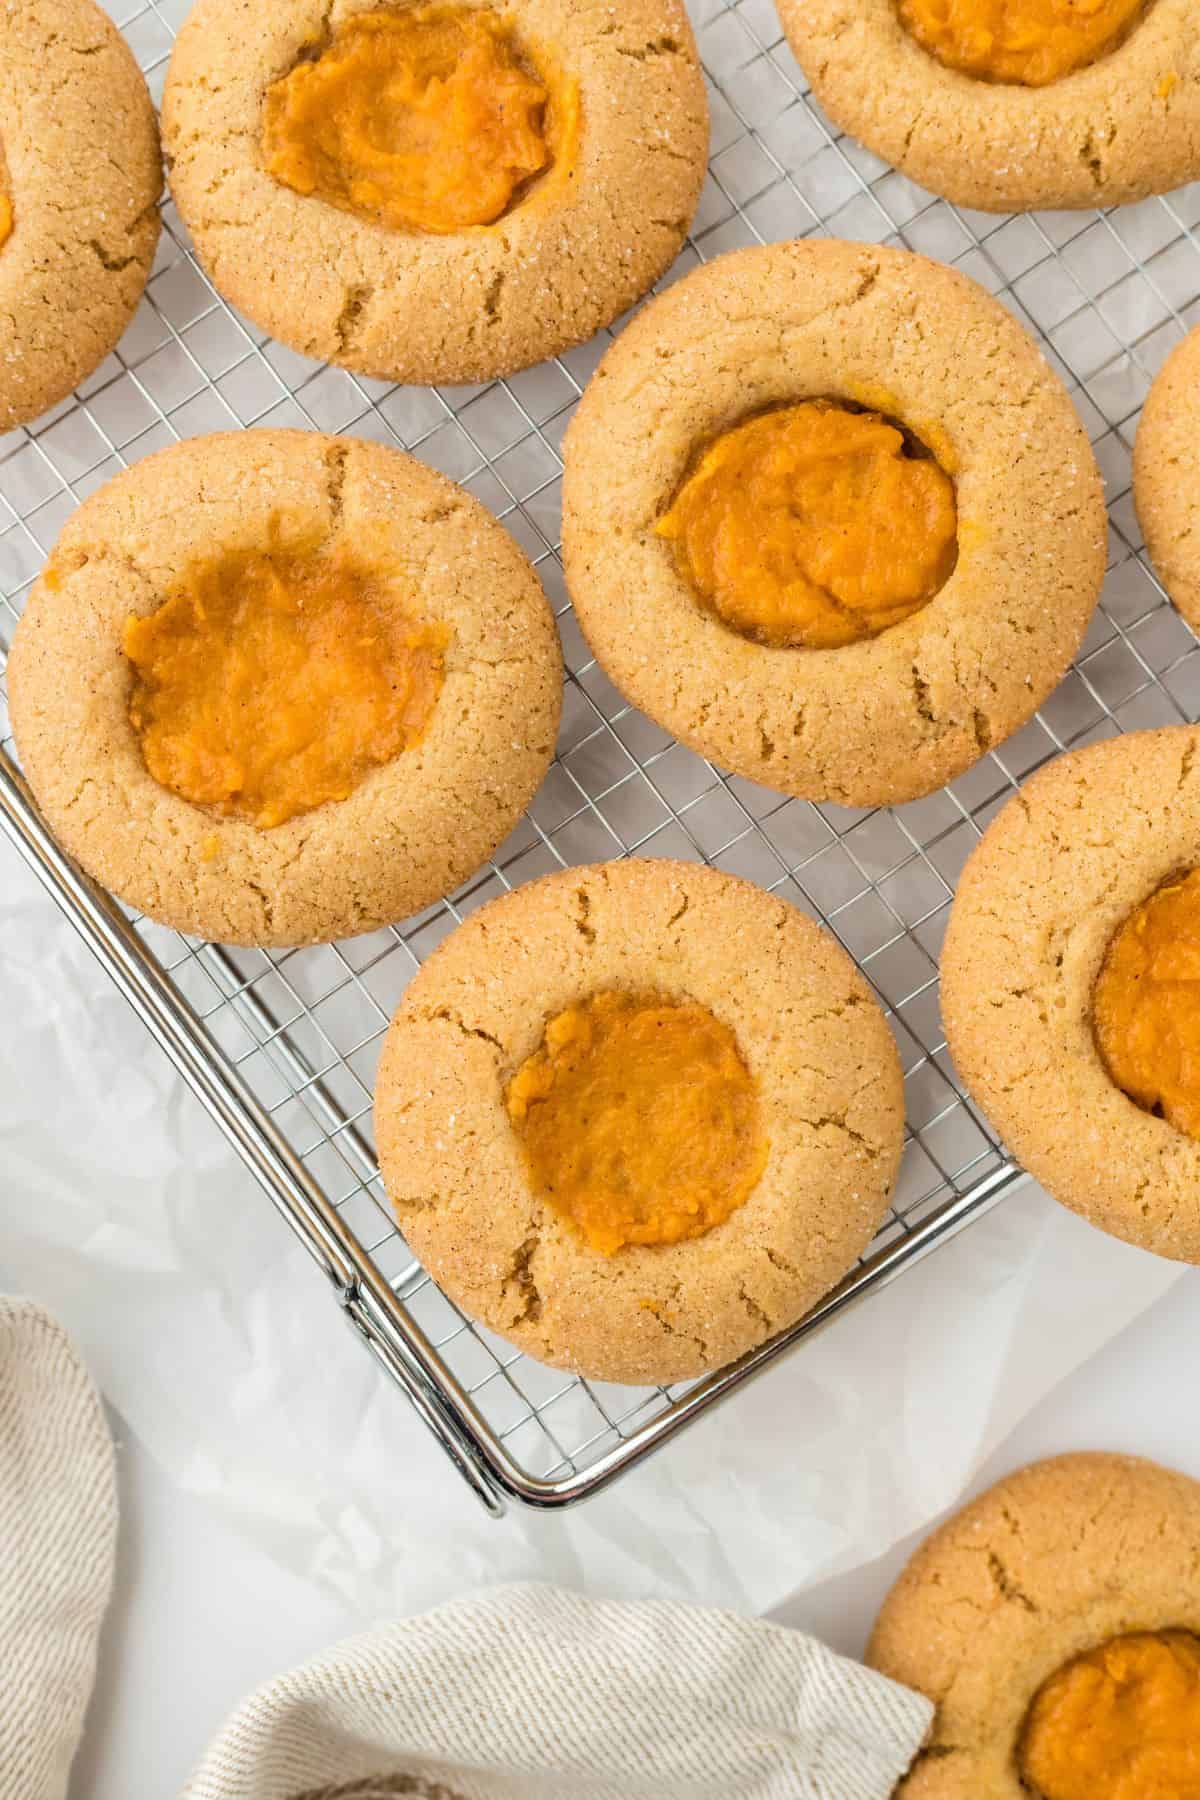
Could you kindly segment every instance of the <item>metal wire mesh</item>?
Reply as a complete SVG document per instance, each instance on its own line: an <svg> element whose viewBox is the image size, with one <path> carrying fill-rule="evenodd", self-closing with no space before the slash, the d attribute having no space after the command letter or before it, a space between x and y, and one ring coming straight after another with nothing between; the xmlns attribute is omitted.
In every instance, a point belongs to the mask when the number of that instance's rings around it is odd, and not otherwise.
<svg viewBox="0 0 1200 1800"><path fill-rule="evenodd" d="M137 917L125 936L116 910L90 927L116 974L166 972L203 1063L219 1071L252 1136L273 1127L338 1219L349 1267L331 1270L356 1321L414 1397L451 1398L459 1453L485 1497L498 1486L541 1505L583 1498L734 1384L719 1376L692 1390L624 1389L583 1382L533 1363L458 1312L414 1262L388 1211L376 1170L369 1109L382 1031L416 966L461 918L495 895L561 865L638 853L704 860L779 893L830 927L860 964L885 1004L904 1059L910 1137L891 1214L864 1268L894 1272L945 1229L957 1229L1005 1189L1012 1165L957 1086L940 1027L936 962L955 879L979 834L1019 780L1060 751L1116 732L1200 716L1200 648L1145 566L1130 499L1129 450L1149 381L1174 343L1200 314L1200 184L1119 212L996 217L959 210L930 196L827 125L783 41L771 0L689 0L709 78L713 131L711 168L691 238L667 280L735 246L820 232L906 246L957 265L996 294L1036 336L1072 392L1109 485L1110 565L1102 605L1073 670L1031 724L941 793L890 811L808 805L720 773L626 705L588 654L566 599L558 553L561 437L586 380L619 326L559 360L478 389L391 387L309 362L265 338L214 294L171 204L148 293L118 350L71 400L31 427L0 438L0 635L6 645L28 589L70 511L118 470L177 438L240 426L285 425L355 433L404 447L464 485L501 518L536 564L559 616L568 673L559 753L526 818L486 867L448 899L396 927L341 944L269 955L199 944ZM172 36L189 0L105 0L159 94ZM385 1300L370 1318L356 1303L367 1275ZM299 1203L275 1192L295 1224ZM79 911L59 871L59 898Z"/></svg>

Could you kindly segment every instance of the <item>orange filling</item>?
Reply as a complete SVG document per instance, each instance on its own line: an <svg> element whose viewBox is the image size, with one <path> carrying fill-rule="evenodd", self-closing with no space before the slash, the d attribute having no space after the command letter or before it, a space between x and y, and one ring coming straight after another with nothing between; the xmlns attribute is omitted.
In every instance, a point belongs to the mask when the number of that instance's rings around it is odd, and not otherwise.
<svg viewBox="0 0 1200 1800"><path fill-rule="evenodd" d="M135 674L128 712L151 776L187 801L270 828L330 801L345 799L367 775L417 742L427 728L442 682L445 633L408 615L384 574L356 563L350 554L237 552L193 568L154 613L126 621L122 645Z"/></svg>
<svg viewBox="0 0 1200 1800"><path fill-rule="evenodd" d="M382 10L353 15L314 59L301 62L266 92L263 151L266 169L282 184L398 230L450 233L493 222L506 212L524 185L564 154L575 123L577 101L572 83L556 94L522 51L509 24L497 12L431 4L398 12Z"/></svg>
<svg viewBox="0 0 1200 1800"><path fill-rule="evenodd" d="M557 1212L578 1228L591 1247L609 1256L627 1245L665 1245L700 1236L730 1216L749 1196L766 1166L767 1146L762 1133L757 1084L741 1058L733 1032L698 1003L672 1001L659 994L604 991L548 1020L542 1046L528 1058L509 1084L505 1101L536 1190Z"/></svg>
<svg viewBox="0 0 1200 1800"><path fill-rule="evenodd" d="M1097 1045L1113 1081L1139 1105L1160 1114L1185 1134L1200 1140L1200 872L1199 868L1183 878L1166 884L1130 916L1111 941L1095 990L1093 1008Z"/></svg>
<svg viewBox="0 0 1200 1800"><path fill-rule="evenodd" d="M1044 1800L1200 1800L1200 1640L1190 1633L1175 1630L1119 1636L1061 1668L1039 1690L1028 1716L1020 1749L1020 1772L1027 1786Z"/></svg>
<svg viewBox="0 0 1200 1800"><path fill-rule="evenodd" d="M757 415L717 438L705 451L656 529L672 546L679 570L695 594L732 628L773 646L835 647L871 637L910 616L934 596L952 572L957 554L957 514L953 484L932 457L914 453L901 430L877 414L815 399Z"/></svg>
<svg viewBox="0 0 1200 1800"><path fill-rule="evenodd" d="M10 198L0 191L0 247L4 244L11 235L13 224L13 208Z"/></svg>
<svg viewBox="0 0 1200 1800"><path fill-rule="evenodd" d="M1116 47L1144 11L1145 0L898 0L900 20L922 48L946 66L980 80L1037 87L1046 85L1080 69Z"/></svg>

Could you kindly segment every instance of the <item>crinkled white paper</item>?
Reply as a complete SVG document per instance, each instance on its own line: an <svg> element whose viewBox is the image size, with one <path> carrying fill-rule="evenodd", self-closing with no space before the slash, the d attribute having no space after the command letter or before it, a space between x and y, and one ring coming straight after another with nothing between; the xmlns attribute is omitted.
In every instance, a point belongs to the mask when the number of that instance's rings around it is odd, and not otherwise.
<svg viewBox="0 0 1200 1800"><path fill-rule="evenodd" d="M0 1279L50 1305L76 1338L106 1394L176 1482L216 1505L238 1529L291 1569L335 1590L364 1615L414 1611L485 1583L535 1576L618 1596L670 1595L762 1612L805 1584L874 1557L952 1501L987 1453L1048 1390L1160 1296L1181 1271L1091 1230L1032 1189L1019 1193L588 1505L563 1515L488 1519L406 1403L345 1326L324 1282L221 1136L6 840L0 840L0 1133L5 1171L0 1206Z"/></svg>

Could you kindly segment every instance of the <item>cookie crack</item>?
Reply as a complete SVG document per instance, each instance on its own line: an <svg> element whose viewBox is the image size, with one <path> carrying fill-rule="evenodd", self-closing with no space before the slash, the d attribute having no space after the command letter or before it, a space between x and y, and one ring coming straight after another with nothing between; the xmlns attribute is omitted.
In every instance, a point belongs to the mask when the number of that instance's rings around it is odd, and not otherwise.
<svg viewBox="0 0 1200 1800"><path fill-rule="evenodd" d="M808 1022L810 1028L826 1020L843 1018L848 1011L866 1004L866 997L852 992L841 1000L810 1016Z"/></svg>
<svg viewBox="0 0 1200 1800"><path fill-rule="evenodd" d="M507 271L501 268L494 273L484 294L483 303L484 314L488 323L493 325L498 321L502 295L507 279Z"/></svg>
<svg viewBox="0 0 1200 1800"><path fill-rule="evenodd" d="M503 1055L505 1046L491 1033L480 1027L468 1025L459 1013L447 1006L442 1006L424 1014L428 1022L445 1022L451 1025L463 1036L487 1042Z"/></svg>
<svg viewBox="0 0 1200 1800"><path fill-rule="evenodd" d="M802 339L810 335L833 315L855 307L868 297L880 279L881 271L879 263L868 263L859 275L852 289L832 300L790 327L779 329L778 346L782 354L789 342ZM777 323L754 308L743 314L725 312L730 324L752 321L765 327Z"/></svg>
<svg viewBox="0 0 1200 1800"><path fill-rule="evenodd" d="M421 523L427 525L438 525L466 510L457 499L448 499L437 503L420 514ZM487 665L495 667L510 661L514 662L527 659L515 658L496 659ZM471 661L485 663L487 659L473 656Z"/></svg>
<svg viewBox="0 0 1200 1800"><path fill-rule="evenodd" d="M661 57L677 56L682 53L683 47L680 41L672 36L665 34L640 46L614 45L616 55L639 62L646 62Z"/></svg>
<svg viewBox="0 0 1200 1800"><path fill-rule="evenodd" d="M1077 153L1081 165L1087 169L1094 185L1098 187L1103 183L1103 168L1102 159L1096 147L1093 132L1089 130Z"/></svg>
<svg viewBox="0 0 1200 1800"><path fill-rule="evenodd" d="M506 1289L512 1286L517 1287L521 1308L510 1321L510 1326L537 1322L542 1316L543 1300L532 1270L532 1264L541 1243L541 1234L533 1230L515 1251L503 1284Z"/></svg>
<svg viewBox="0 0 1200 1800"><path fill-rule="evenodd" d="M399 1215L406 1215L433 1211L442 1205L442 1196L438 1191L420 1195L403 1195L389 1191L388 1200L394 1211ZM396 1110L393 1116L400 1117L409 1111L414 1103L409 1104Z"/></svg>
<svg viewBox="0 0 1200 1800"><path fill-rule="evenodd" d="M685 894L679 904L666 922L666 929L669 929L685 917L690 907L690 898Z"/></svg>
<svg viewBox="0 0 1200 1800"><path fill-rule="evenodd" d="M596 942L596 929L590 922L591 908L591 899L586 889L581 886L576 892L577 912L573 922L577 931L590 946Z"/></svg>
<svg viewBox="0 0 1200 1800"><path fill-rule="evenodd" d="M987 1554L988 1569L995 1587L1003 1600L1017 1605L1032 1615L1039 1614L1040 1608L1016 1581L999 1555L993 1550L989 1550Z"/></svg>
<svg viewBox="0 0 1200 1800"><path fill-rule="evenodd" d="M344 492L349 452L349 447L346 443L335 440L325 453L327 496L331 522L330 527L331 534L339 529L342 523L344 506Z"/></svg>
<svg viewBox="0 0 1200 1800"><path fill-rule="evenodd" d="M768 1336L775 1332L775 1322L757 1300L749 1294L743 1282L738 1289L738 1298L749 1316L762 1326Z"/></svg>
<svg viewBox="0 0 1200 1800"><path fill-rule="evenodd" d="M658 1302L648 1300L642 1303L643 1309L649 1312L667 1335L684 1339L695 1346L701 1358L708 1361L708 1348L706 1340L697 1334L677 1328L660 1309ZM672 1298L677 1298L679 1291L679 1285L677 1282Z"/></svg>
<svg viewBox="0 0 1200 1800"><path fill-rule="evenodd" d="M259 898L263 913L264 926L267 931L272 931L274 926L274 901L264 886L259 882L247 876L246 881L247 888Z"/></svg>
<svg viewBox="0 0 1200 1800"><path fill-rule="evenodd" d="M61 580L76 574L93 562L107 562L115 564L134 580L153 590L154 584L150 576L127 551L108 545L90 545L74 551L59 553L56 549L43 571L43 580L52 571Z"/></svg>
<svg viewBox="0 0 1200 1800"><path fill-rule="evenodd" d="M135 255L114 256L95 238L86 240L86 247L93 253L103 269L107 272L122 272L137 260Z"/></svg>
<svg viewBox="0 0 1200 1800"><path fill-rule="evenodd" d="M878 1155L878 1148L873 1145L860 1133L848 1124L844 1114L831 1113L822 1115L815 1119L805 1119L801 1121L812 1130L834 1129L839 1131L873 1157Z"/></svg>
<svg viewBox="0 0 1200 1800"><path fill-rule="evenodd" d="M347 286L344 291L342 304L334 326L334 333L338 354L343 356L350 353L365 307L374 295L374 286L369 283L355 283Z"/></svg>
<svg viewBox="0 0 1200 1800"><path fill-rule="evenodd" d="M918 717L928 723L935 723L935 717L929 698L930 692L929 685L920 674L915 664L910 666L910 676L914 705Z"/></svg>

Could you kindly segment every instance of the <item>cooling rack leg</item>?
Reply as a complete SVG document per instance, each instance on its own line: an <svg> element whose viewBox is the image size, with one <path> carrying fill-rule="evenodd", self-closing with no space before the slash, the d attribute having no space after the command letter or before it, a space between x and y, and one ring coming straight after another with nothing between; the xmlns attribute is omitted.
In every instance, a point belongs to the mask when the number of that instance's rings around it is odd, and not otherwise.
<svg viewBox="0 0 1200 1800"><path fill-rule="evenodd" d="M348 1322L367 1345L383 1368L401 1385L414 1408L485 1509L495 1519L505 1516L506 1503L476 1454L472 1440L454 1416L444 1396L408 1358L402 1341L389 1329L387 1318L376 1311L371 1298L355 1284L342 1299Z"/></svg>

